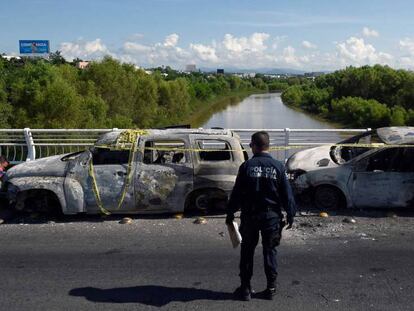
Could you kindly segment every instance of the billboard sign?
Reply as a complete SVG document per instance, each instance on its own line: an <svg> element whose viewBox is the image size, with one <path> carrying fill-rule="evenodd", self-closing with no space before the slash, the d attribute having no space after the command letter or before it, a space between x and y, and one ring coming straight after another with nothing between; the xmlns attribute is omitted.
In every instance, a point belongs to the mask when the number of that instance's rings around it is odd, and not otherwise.
<svg viewBox="0 0 414 311"><path fill-rule="evenodd" d="M19 46L20 54L48 54L50 53L50 49L49 40L19 40Z"/></svg>

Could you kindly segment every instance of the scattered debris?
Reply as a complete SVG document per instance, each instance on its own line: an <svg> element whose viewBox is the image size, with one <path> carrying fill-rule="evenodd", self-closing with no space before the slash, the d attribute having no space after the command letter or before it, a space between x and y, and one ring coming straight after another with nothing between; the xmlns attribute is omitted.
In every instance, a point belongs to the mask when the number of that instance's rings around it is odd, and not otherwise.
<svg viewBox="0 0 414 311"><path fill-rule="evenodd" d="M303 227L310 228L314 227L314 225L310 223L306 222L302 222L298 224L300 225L298 226Z"/></svg>
<svg viewBox="0 0 414 311"><path fill-rule="evenodd" d="M181 213L177 213L179 214L175 214L174 217L176 219L182 219L183 218L183 214Z"/></svg>
<svg viewBox="0 0 414 311"><path fill-rule="evenodd" d="M131 224L132 222L132 218L127 217L123 217L125 218L121 219L119 223L122 224Z"/></svg>
<svg viewBox="0 0 414 311"><path fill-rule="evenodd" d="M357 221L353 218L344 218L343 221L343 223L350 223L355 224L356 222Z"/></svg>
<svg viewBox="0 0 414 311"><path fill-rule="evenodd" d="M325 218L329 217L328 213L324 212L320 212L319 215L320 217Z"/></svg>
<svg viewBox="0 0 414 311"><path fill-rule="evenodd" d="M4 220L2 219L0 219L0 224L4 223Z"/></svg>
<svg viewBox="0 0 414 311"><path fill-rule="evenodd" d="M398 217L397 214L396 214L393 212L388 212L386 215L387 217L392 218L397 218Z"/></svg>
<svg viewBox="0 0 414 311"><path fill-rule="evenodd" d="M207 222L207 220L203 217L197 217L194 222L194 224L206 224Z"/></svg>
<svg viewBox="0 0 414 311"><path fill-rule="evenodd" d="M225 233L223 232L219 232L219 235L222 237L224 237Z"/></svg>

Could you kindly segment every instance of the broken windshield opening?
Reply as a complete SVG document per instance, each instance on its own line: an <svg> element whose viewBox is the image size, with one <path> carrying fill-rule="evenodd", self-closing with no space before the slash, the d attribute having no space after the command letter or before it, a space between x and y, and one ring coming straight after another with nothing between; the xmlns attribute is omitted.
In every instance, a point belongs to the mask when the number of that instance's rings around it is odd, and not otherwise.
<svg viewBox="0 0 414 311"><path fill-rule="evenodd" d="M108 148L94 148L90 151L92 152L92 157L93 165L101 165L122 164L128 164L129 157L130 151L128 150L112 150Z"/></svg>
<svg viewBox="0 0 414 311"><path fill-rule="evenodd" d="M355 144L355 147L349 146L332 146L330 152L330 156L333 161L337 164L343 164L364 153L374 148L373 147L361 146L356 146L359 144L371 144L384 143L380 138L375 131L370 131L365 133L357 135L342 141L337 144Z"/></svg>

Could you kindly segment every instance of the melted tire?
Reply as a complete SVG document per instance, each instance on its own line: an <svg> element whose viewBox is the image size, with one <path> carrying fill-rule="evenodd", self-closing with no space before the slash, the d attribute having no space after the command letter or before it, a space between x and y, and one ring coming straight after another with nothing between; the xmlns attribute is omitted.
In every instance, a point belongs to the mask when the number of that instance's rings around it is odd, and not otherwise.
<svg viewBox="0 0 414 311"><path fill-rule="evenodd" d="M328 210L339 209L344 206L344 201L342 193L337 188L329 186L320 186L315 189L314 196L314 203L317 208L321 210Z"/></svg>

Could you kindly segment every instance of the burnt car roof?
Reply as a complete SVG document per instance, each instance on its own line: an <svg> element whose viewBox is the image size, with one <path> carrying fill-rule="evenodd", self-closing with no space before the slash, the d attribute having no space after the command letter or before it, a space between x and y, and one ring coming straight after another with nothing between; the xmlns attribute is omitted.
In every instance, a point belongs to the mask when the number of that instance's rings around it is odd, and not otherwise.
<svg viewBox="0 0 414 311"><path fill-rule="evenodd" d="M414 144L414 127L410 127L406 126L408 127L387 127L379 128L377 129L377 133L381 140L386 144L394 144L398 145L407 144Z"/></svg>
<svg viewBox="0 0 414 311"><path fill-rule="evenodd" d="M203 135L229 136L228 137L234 136L231 130L225 129L182 129L184 128L177 129L173 128L171 129L152 129L142 130L146 132L143 136L172 136L177 135L177 136L194 134ZM118 138L121 133L126 130L116 130L104 134L99 137L96 142L94 146L103 146L116 145Z"/></svg>

